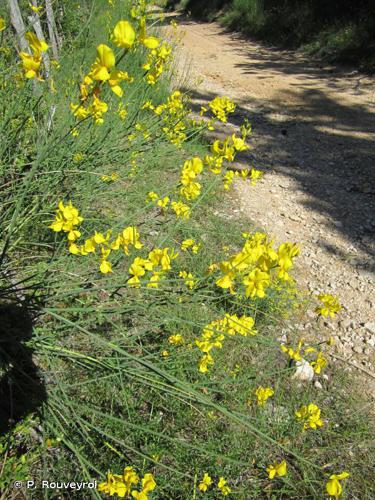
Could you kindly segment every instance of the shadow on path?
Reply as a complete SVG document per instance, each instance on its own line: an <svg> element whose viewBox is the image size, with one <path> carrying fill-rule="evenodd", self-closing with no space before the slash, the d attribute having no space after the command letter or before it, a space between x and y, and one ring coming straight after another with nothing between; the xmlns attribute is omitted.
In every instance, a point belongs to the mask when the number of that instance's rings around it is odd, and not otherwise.
<svg viewBox="0 0 375 500"><path fill-rule="evenodd" d="M266 103L260 107L258 102L250 99L236 100L237 106L236 112L229 116L229 123L237 127L246 116L253 125L254 134L248 139L252 149L238 159L244 165L251 165L264 170L271 169L296 180L303 191L309 196L305 204L309 210L327 217L328 224L366 254L366 260L352 263L358 269L375 272L374 248L375 222L375 150L374 145L375 115L362 106L353 107L340 104L318 89L307 89L302 92L299 88L297 104L276 110L272 103ZM200 105L214 98L216 93L192 91L193 107L198 112ZM323 242L319 243L332 253L340 254L340 250ZM284 90L285 98L293 94L293 89Z"/></svg>

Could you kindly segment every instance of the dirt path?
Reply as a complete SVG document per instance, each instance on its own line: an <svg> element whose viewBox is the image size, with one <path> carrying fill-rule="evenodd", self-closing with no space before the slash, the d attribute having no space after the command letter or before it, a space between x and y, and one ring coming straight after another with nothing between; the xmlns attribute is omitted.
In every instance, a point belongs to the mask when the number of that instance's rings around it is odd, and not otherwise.
<svg viewBox="0 0 375 500"><path fill-rule="evenodd" d="M236 101L238 107L229 124L235 128L247 116L255 130L250 140L252 150L239 160L245 166L254 166L265 171L264 180L254 188L244 181L237 181L235 186L238 208L273 236L277 242L286 240L299 242L302 248L297 271L299 282L311 291L332 293L339 296L344 308L337 322L326 322L327 334L337 337L336 355L349 360L367 371L374 373L375 345L375 265L374 254L375 210L375 81L358 73L320 66L309 61L300 54L266 48L245 39L240 35L226 32L216 23L199 23L179 18L179 31L182 38L181 52L183 64L188 66L195 104L200 105L218 95L228 95ZM301 328L307 330L314 327L312 318L306 318ZM365 375L365 390L374 384L375 378Z"/></svg>

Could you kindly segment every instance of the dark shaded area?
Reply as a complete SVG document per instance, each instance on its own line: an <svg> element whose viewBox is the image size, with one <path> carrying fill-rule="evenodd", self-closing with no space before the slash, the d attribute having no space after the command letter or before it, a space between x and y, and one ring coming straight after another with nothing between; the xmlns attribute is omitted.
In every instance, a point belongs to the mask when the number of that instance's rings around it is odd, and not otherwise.
<svg viewBox="0 0 375 500"><path fill-rule="evenodd" d="M203 2L197 0L169 0L168 4L170 8L182 7L195 17L206 20L211 20L216 17L219 22L233 30L240 31L259 39L267 41L282 47L297 48L303 45L309 44L309 51L329 60L353 64L364 70L371 72L375 72L375 5L373 0L359 0L355 2L346 0L210 0Z"/></svg>
<svg viewBox="0 0 375 500"><path fill-rule="evenodd" d="M4 434L14 427L18 422L32 412L36 411L46 399L46 393L43 381L38 369L33 360L33 352L31 348L27 347L24 343L32 337L33 323L30 311L26 305L9 304L0 304L0 393L0 434Z"/></svg>
<svg viewBox="0 0 375 500"><path fill-rule="evenodd" d="M238 156L243 167L254 166L264 171L273 170L296 180L302 189L311 199L305 204L313 214L327 216L332 222L330 227L324 226L317 244L331 253L348 262L359 272L368 273L375 273L375 152L373 139L364 136L365 132L373 133L375 129L375 115L362 107L353 108L339 103L328 96L321 90L306 88L302 96L302 103L296 108L285 109L285 121L279 123L274 121L272 115L276 112L272 104L259 107L259 103L250 99L237 102L236 112L228 117L228 125L239 126L247 118L253 126L253 135L248 139L252 149ZM341 249L334 247L324 237L331 229L339 232L358 249L367 255L366 259L350 252L343 254ZM190 91L193 101L193 109L198 112L201 105L213 99L217 95L209 92ZM293 88L284 93L293 93ZM329 130L325 130L328 124Z"/></svg>

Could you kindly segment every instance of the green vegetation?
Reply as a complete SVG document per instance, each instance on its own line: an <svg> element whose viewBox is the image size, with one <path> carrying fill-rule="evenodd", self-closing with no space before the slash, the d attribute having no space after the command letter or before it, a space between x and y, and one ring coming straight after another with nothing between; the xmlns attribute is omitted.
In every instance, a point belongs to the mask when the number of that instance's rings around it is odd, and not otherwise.
<svg viewBox="0 0 375 500"><path fill-rule="evenodd" d="M240 31L265 41L286 47L294 48L303 47L306 51L331 61L353 64L366 71L375 72L375 22L373 1L369 0L362 0L358 2L347 0L342 1L332 0L328 1L294 0L235 0L227 1L211 0L202 7L202 3L195 0L183 0L179 3L172 0L168 4L173 7L177 5L189 11L194 15L211 19L215 18L225 26L235 30Z"/></svg>
<svg viewBox="0 0 375 500"><path fill-rule="evenodd" d="M102 79L89 98L99 95L108 106L107 113L74 118L69 105L79 102L79 85L95 59L95 46L104 43L114 46L109 35L118 21L126 18L137 24L144 16L130 18L124 2L102 0L93 2L65 2L76 15L63 20L65 42L59 67L52 70L53 81L24 80L11 32L4 30L0 67L1 130L2 138L0 164L2 204L0 215L1 245L0 317L1 345L1 427L1 494L11 499L13 481L34 479L37 490L22 490L28 498L56 498L56 490L40 490L39 480L105 481L107 470L119 475L129 465L140 474L153 473L157 486L149 496L158 500L199 498L204 493L196 489L207 472L213 480L204 496L215 500L227 492L221 478L226 478L233 498L323 498L330 475L348 471L351 477L343 481L345 495L363 499L374 497L371 425L361 403L353 399L345 375L322 363L324 379L316 367L319 353L329 359L329 344L323 339L311 339L300 346L301 353L313 363L321 388L294 379L300 333L295 329L286 341L290 352L280 350L283 324L294 322L316 303L310 297L301 297L287 272L299 250L293 245L273 250L265 235L255 236L256 225L244 219L227 222L232 203L225 193L234 172L226 169L236 151L244 147L244 138L234 137L209 147L202 135L208 123L192 119L187 97L172 91L167 65L154 86L149 84L151 69L144 66L150 54L144 32L137 26L138 42L129 50L115 50L117 64L135 80L121 83L125 93L119 99ZM99 253L110 248L103 243L93 252L82 252L83 241L103 238L109 241L128 227L137 228L143 247L129 244L129 254L112 246L110 256ZM66 239L72 230L50 230L59 201L72 202L84 219L73 229L83 233L73 242ZM224 336L212 350L214 362L207 372L200 370L203 351L196 342L212 322L209 332ZM259 283L249 281L245 291L243 276L234 266L229 273L224 263L238 255L250 276L249 269L266 274L264 297ZM191 218L176 217L169 202L180 198L181 187L192 188L187 200ZM157 267L159 287L150 286L150 253L165 248L163 272ZM294 412L311 403L321 408L321 418L315 413L317 429L300 421ZM194 177L193 166L188 162L186 186L181 169L187 160L209 156L218 161L213 167L206 157L203 172ZM287 472L271 479L266 467L286 460ZM262 406L254 391L261 386L272 388L274 394ZM69 491L74 498L104 498L98 490ZM218 100L211 107L225 117L234 104ZM251 264L244 265L241 248L252 243ZM158 12L146 17L149 25L159 25ZM183 249L185 239L193 239L200 248ZM217 321L231 315L224 328ZM72 243L79 245L80 253L72 251ZM139 274L141 283L128 282ZM233 294L227 289L228 280L232 280ZM257 283L257 293L247 293Z"/></svg>

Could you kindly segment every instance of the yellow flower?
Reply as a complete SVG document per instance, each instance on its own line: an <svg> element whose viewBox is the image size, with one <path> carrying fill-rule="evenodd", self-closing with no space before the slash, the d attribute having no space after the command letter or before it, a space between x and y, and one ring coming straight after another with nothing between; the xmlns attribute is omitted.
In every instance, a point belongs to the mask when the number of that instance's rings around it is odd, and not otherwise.
<svg viewBox="0 0 375 500"><path fill-rule="evenodd" d="M110 73L108 82L111 89L119 98L123 95L123 91L119 84L122 81L126 81L131 82L133 78L129 77L129 76L127 72L116 70L115 70ZM119 110L123 112L125 111L125 117L126 115L126 110Z"/></svg>
<svg viewBox="0 0 375 500"><path fill-rule="evenodd" d="M259 170L252 168L250 172L250 175L248 175L249 178L252 186L255 186L258 180L263 176L263 172Z"/></svg>
<svg viewBox="0 0 375 500"><path fill-rule="evenodd" d="M158 200L157 202L157 206L159 206L161 208L167 208L170 202L170 198L167 196L163 198Z"/></svg>
<svg viewBox="0 0 375 500"><path fill-rule="evenodd" d="M107 481L103 482L98 485L98 491L108 495L110 496L117 495L119 488L124 484L118 479L120 478L121 480L121 476L116 475L116 476L111 473L111 472L107 472Z"/></svg>
<svg viewBox="0 0 375 500"><path fill-rule="evenodd" d="M112 272L112 270L111 263L105 259L104 259L101 261L100 270L103 274L107 274Z"/></svg>
<svg viewBox="0 0 375 500"><path fill-rule="evenodd" d="M199 364L199 371L202 373L206 373L208 370L209 365L213 365L214 363L214 361L212 357L209 353L207 353L200 359Z"/></svg>
<svg viewBox="0 0 375 500"><path fill-rule="evenodd" d="M181 345L184 343L184 339L182 335L180 334L176 334L172 335L168 338L168 342L173 345Z"/></svg>
<svg viewBox="0 0 375 500"><path fill-rule="evenodd" d="M67 206L61 200L58 205L58 209L56 211L56 216L54 222L49 226L54 232L59 232L63 231L68 233L74 230L75 226L79 225L83 220L79 215L78 209L73 206L71 200Z"/></svg>
<svg viewBox="0 0 375 500"><path fill-rule="evenodd" d="M223 496L227 496L230 492L231 494L231 490L229 486L227 486L227 481L223 478L225 477L220 477L219 480L217 487L220 489L223 495Z"/></svg>
<svg viewBox="0 0 375 500"><path fill-rule="evenodd" d="M97 56L95 62L93 66L90 74L94 80L103 81L108 81L110 78L110 71L112 67L114 67L116 62L114 53L111 48L104 44L100 44L97 48Z"/></svg>
<svg viewBox="0 0 375 500"><path fill-rule="evenodd" d="M5 21L3 17L0 17L0 32L6 29L6 25Z"/></svg>
<svg viewBox="0 0 375 500"><path fill-rule="evenodd" d="M76 163L77 163L81 162L84 158L84 154L79 152L77 153L75 153L73 157L73 161Z"/></svg>
<svg viewBox="0 0 375 500"><path fill-rule="evenodd" d="M245 290L246 297L250 297L252 298L257 297L261 298L265 297L265 293L264 288L269 285L270 281L270 276L268 273L260 271L259 269L255 269L246 277L244 278L243 282L246 287L246 292Z"/></svg>
<svg viewBox="0 0 375 500"><path fill-rule="evenodd" d="M76 105L72 103L71 102L70 107L72 112L74 116L80 120L87 118L89 115L90 114L88 110L81 105Z"/></svg>
<svg viewBox="0 0 375 500"><path fill-rule="evenodd" d="M40 55L44 52L48 50L49 46L48 45L44 40L40 40L35 34L31 32L27 32L25 36L28 42L30 47L35 55Z"/></svg>
<svg viewBox="0 0 375 500"><path fill-rule="evenodd" d="M326 359L321 352L319 352L315 361L313 361L310 363L314 370L314 371L316 374L320 374L322 369L326 367L327 363L327 361Z"/></svg>
<svg viewBox="0 0 375 500"><path fill-rule="evenodd" d="M36 78L41 81L42 79L39 74L39 71L42 60L42 57L39 55L31 55L25 52L20 52L20 57L22 62L24 73L25 78L29 79Z"/></svg>
<svg viewBox="0 0 375 500"><path fill-rule="evenodd" d="M38 14L42 11L44 7L42 6L37 7L29 3L29 6L32 11L33 9L33 12Z"/></svg>
<svg viewBox="0 0 375 500"><path fill-rule="evenodd" d="M127 281L128 284L137 286L140 282L140 277L144 276L146 271L145 270L145 260L139 257L136 257L131 265L129 269L129 273L134 276Z"/></svg>
<svg viewBox="0 0 375 500"><path fill-rule="evenodd" d="M287 469L287 465L285 460L284 460L279 463L275 462L275 463L268 466L266 470L270 479L272 479L275 477L281 477L286 475Z"/></svg>
<svg viewBox="0 0 375 500"><path fill-rule="evenodd" d="M169 356L169 352L167 350L163 350L161 354L162 357L167 357Z"/></svg>
<svg viewBox="0 0 375 500"><path fill-rule="evenodd" d="M227 122L227 118L228 114L235 111L236 106L231 100L226 97L215 97L209 104L210 109L217 118L224 123Z"/></svg>
<svg viewBox="0 0 375 500"><path fill-rule="evenodd" d="M229 190L229 189L233 182L235 176L235 172L233 171L227 171L224 176L223 179L223 186L225 190Z"/></svg>
<svg viewBox="0 0 375 500"><path fill-rule="evenodd" d="M324 425L323 421L321 418L321 411L317 405L311 403L308 405L302 405L295 413L297 419L303 422L303 429L305 430L309 428L316 429Z"/></svg>
<svg viewBox="0 0 375 500"><path fill-rule="evenodd" d="M190 207L186 204L182 202L178 201L179 202L172 201L171 206L172 210L176 213L177 217L180 217L184 219L189 219L190 215Z"/></svg>
<svg viewBox="0 0 375 500"><path fill-rule="evenodd" d="M92 104L90 105L88 109L88 113L92 115L96 124L102 124L104 121L102 117L104 113L108 112L108 106L105 102L100 100L96 95L94 95Z"/></svg>
<svg viewBox="0 0 375 500"><path fill-rule="evenodd" d="M266 387L260 386L255 390L255 394L257 398L257 405L259 406L263 406L269 397L273 396L274 394L274 390L270 387Z"/></svg>
<svg viewBox="0 0 375 500"><path fill-rule="evenodd" d="M193 289L196 283L196 282L192 273L185 271L181 271L179 274L180 277L185 279L185 285L191 290Z"/></svg>
<svg viewBox="0 0 375 500"><path fill-rule="evenodd" d="M329 495L337 500L342 493L343 489L341 484L340 481L349 477L349 473L345 472L343 472L339 474L338 475L334 474L330 476L329 480L326 484L326 490Z"/></svg>
<svg viewBox="0 0 375 500"><path fill-rule="evenodd" d="M112 36L112 40L115 45L122 48L128 49L135 43L136 34L134 29L130 22L126 21L119 21L116 25L113 31Z"/></svg>
<svg viewBox="0 0 375 500"><path fill-rule="evenodd" d="M233 294L235 293L234 290L235 279L236 275L232 265L228 262L225 261L220 263L220 269L224 275L215 282L215 284L221 288L225 289L229 289L230 293Z"/></svg>
<svg viewBox="0 0 375 500"><path fill-rule="evenodd" d="M322 303L323 305L316 308L316 313L326 317L330 316L332 319L342 308L337 298L329 294L322 294L317 297Z"/></svg>
<svg viewBox="0 0 375 500"><path fill-rule="evenodd" d="M278 273L278 277L287 281L291 279L290 278L287 272L293 265L293 258L297 256L300 252L298 245L290 243L285 243L279 246L277 254L279 270Z"/></svg>
<svg viewBox="0 0 375 500"><path fill-rule="evenodd" d="M304 339L301 339L299 342L297 349L295 351L293 348L289 348L284 345L281 345L280 347L283 352L287 354L288 354L289 357L295 361L301 361L302 359L302 357L300 353L302 346L304 342Z"/></svg>
<svg viewBox="0 0 375 500"><path fill-rule="evenodd" d="M212 483L212 478L207 474L209 473L204 473L204 475L201 481L198 486L198 489L203 492L206 492L208 488Z"/></svg>
<svg viewBox="0 0 375 500"><path fill-rule="evenodd" d="M154 201L158 200L159 197L157 193L152 191L150 191L147 196L147 199L152 200L150 201Z"/></svg>
<svg viewBox="0 0 375 500"><path fill-rule="evenodd" d="M234 133L232 136L232 141L233 145L237 152L238 151L244 151L249 149L249 146L245 144L245 140L243 138L237 137Z"/></svg>
<svg viewBox="0 0 375 500"><path fill-rule="evenodd" d="M125 255L129 255L129 247L130 245L134 246L135 249L140 249L144 246L143 245L140 241L140 235L136 227L132 226L130 226L123 230L122 235L122 243Z"/></svg>
<svg viewBox="0 0 375 500"><path fill-rule="evenodd" d="M194 254L198 253L200 246L200 244L196 244L195 240L191 238L184 240L181 244L181 250L183 251L187 251L190 247Z"/></svg>
<svg viewBox="0 0 375 500"><path fill-rule="evenodd" d="M146 32L146 21L144 17L140 20L140 30L139 41L147 48L151 50L155 49L159 46L160 42L161 41L157 38L152 36L147 37Z"/></svg>

